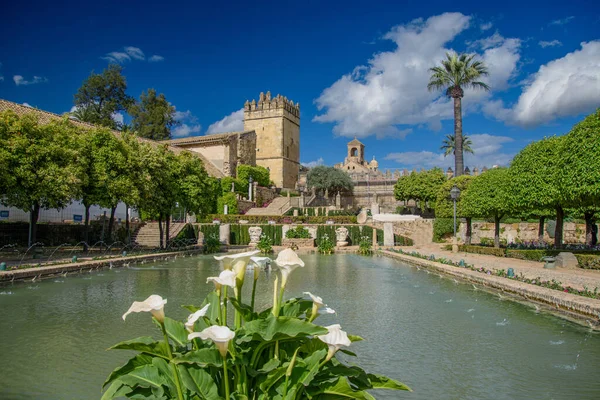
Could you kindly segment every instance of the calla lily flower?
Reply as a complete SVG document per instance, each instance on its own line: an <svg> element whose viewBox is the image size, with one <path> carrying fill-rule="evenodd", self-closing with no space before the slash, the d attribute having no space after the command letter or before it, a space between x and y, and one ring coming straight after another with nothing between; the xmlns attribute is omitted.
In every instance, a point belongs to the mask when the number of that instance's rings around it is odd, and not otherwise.
<svg viewBox="0 0 600 400"><path fill-rule="evenodd" d="M207 277L207 283L212 281L215 285L217 291L219 291L222 286L227 286L235 288L236 282L236 275L233 271L229 270L225 270L220 273L218 277Z"/></svg>
<svg viewBox="0 0 600 400"><path fill-rule="evenodd" d="M167 302L167 300L158 295L152 295L142 302L134 302L126 313L122 317L124 321L129 313L147 312L151 312L154 317L161 323L165 322L164 321L164 306Z"/></svg>
<svg viewBox="0 0 600 400"><path fill-rule="evenodd" d="M313 303L312 311L311 316L309 322L311 322L320 314L334 314L335 310L331 309L324 303L322 298L313 294L309 292L303 292L303 294L308 295L312 299Z"/></svg>
<svg viewBox="0 0 600 400"><path fill-rule="evenodd" d="M192 314L188 316L188 318L185 324L186 329L191 333L193 330L195 324L200 318L205 316L207 313L210 304L207 304L206 306Z"/></svg>
<svg viewBox="0 0 600 400"><path fill-rule="evenodd" d="M303 294L308 295L312 300L314 305L315 305L318 307L320 307L324 305L324 303L321 297L311 294L313 293L307 292L303 292Z"/></svg>
<svg viewBox="0 0 600 400"><path fill-rule="evenodd" d="M230 254L223 256L214 256L215 259L223 262L223 266L225 270L233 270L236 275L238 288L242 287L243 283L247 265L251 257L259 253L260 253L259 249L254 251L244 252L242 253Z"/></svg>
<svg viewBox="0 0 600 400"><path fill-rule="evenodd" d="M268 257L251 257L250 260L251 264L249 264L254 266L253 271L254 269L254 280L257 280L261 269L265 269L267 264L272 260Z"/></svg>
<svg viewBox="0 0 600 400"><path fill-rule="evenodd" d="M336 311L329 307L326 306L321 308L318 311L319 314L335 314L336 312Z"/></svg>
<svg viewBox="0 0 600 400"><path fill-rule="evenodd" d="M277 259L275 260L275 264L280 268L282 276L282 281L281 285L283 289L285 287L289 276L293 270L299 267L304 267L304 263L293 250L288 248L281 251L278 255Z"/></svg>
<svg viewBox="0 0 600 400"><path fill-rule="evenodd" d="M337 351L343 346L350 346L351 342L346 332L342 330L340 324L335 324L324 328L326 328L329 332L325 335L321 335L317 336L320 340L327 344L329 349L327 356L326 361L330 360Z"/></svg>
<svg viewBox="0 0 600 400"><path fill-rule="evenodd" d="M196 332L188 334L188 340L191 340L195 338L199 338L203 340L210 340L214 342L220 353L224 358L226 356L229 342L231 340L235 337L235 332L231 330L226 326L220 326L214 325L205 329L201 332Z"/></svg>

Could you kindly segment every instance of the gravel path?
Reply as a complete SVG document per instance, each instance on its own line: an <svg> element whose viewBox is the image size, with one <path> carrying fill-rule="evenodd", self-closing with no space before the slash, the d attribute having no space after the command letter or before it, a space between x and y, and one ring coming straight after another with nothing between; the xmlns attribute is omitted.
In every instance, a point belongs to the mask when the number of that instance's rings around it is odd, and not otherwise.
<svg viewBox="0 0 600 400"><path fill-rule="evenodd" d="M444 249L438 244L430 244L428 245L402 248L403 251L414 251L426 255L434 254L436 258L445 258L457 262L463 259L466 263L489 269L504 269L513 268L516 275L521 274L530 279L540 278L543 280L550 280L554 279L560 282L565 286L570 286L577 289L583 289L584 286L591 290L595 288L600 288L600 270L572 269L559 268L555 269L543 269L544 263L510 258L505 258L487 255L460 252L456 254Z"/></svg>

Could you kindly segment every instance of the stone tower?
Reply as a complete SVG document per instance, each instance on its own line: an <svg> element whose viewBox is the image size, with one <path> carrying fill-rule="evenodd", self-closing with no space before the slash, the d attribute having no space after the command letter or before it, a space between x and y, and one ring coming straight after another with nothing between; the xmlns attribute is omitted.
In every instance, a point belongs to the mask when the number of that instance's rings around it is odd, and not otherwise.
<svg viewBox="0 0 600 400"><path fill-rule="evenodd" d="M355 138L348 143L348 152L346 162L351 162L351 161L355 162L359 164L363 164L364 160L364 152L365 146Z"/></svg>
<svg viewBox="0 0 600 400"><path fill-rule="evenodd" d="M256 134L256 164L268 168L270 172L271 179L278 188L294 188L298 179L300 160L299 154L300 146L300 105L279 95L271 99L270 91L265 94L261 92L258 101L253 100L244 104L244 131L254 130Z"/></svg>

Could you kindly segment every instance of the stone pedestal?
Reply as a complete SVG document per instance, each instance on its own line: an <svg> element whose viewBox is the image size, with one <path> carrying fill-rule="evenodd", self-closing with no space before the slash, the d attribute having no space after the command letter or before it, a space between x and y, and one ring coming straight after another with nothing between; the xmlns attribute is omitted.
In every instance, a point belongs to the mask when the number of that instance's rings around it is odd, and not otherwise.
<svg viewBox="0 0 600 400"><path fill-rule="evenodd" d="M344 247L348 245L347 238L348 234L348 230L344 227L340 227L335 230L336 234L336 245L339 247Z"/></svg>
<svg viewBox="0 0 600 400"><path fill-rule="evenodd" d="M220 224L219 227L219 239L222 244L229 244L230 238L230 224Z"/></svg>
<svg viewBox="0 0 600 400"><path fill-rule="evenodd" d="M250 241L249 245L253 247L256 247L260 239L260 237L262 233L262 228L258 227L250 227L248 231L249 231Z"/></svg>
<svg viewBox="0 0 600 400"><path fill-rule="evenodd" d="M384 246L389 247L393 247L394 245L394 237L393 224L389 222L387 222L383 224L384 237Z"/></svg>
<svg viewBox="0 0 600 400"><path fill-rule="evenodd" d="M562 268L578 268L579 264L577 259L574 255L573 253L567 252L560 252L556 257L556 258L555 262L557 267Z"/></svg>
<svg viewBox="0 0 600 400"><path fill-rule="evenodd" d="M293 212L293 216L296 217L298 216L298 209L294 209Z"/></svg>
<svg viewBox="0 0 600 400"><path fill-rule="evenodd" d="M459 248L458 246L457 239L455 236L453 239L452 248L452 252L454 253L458 253Z"/></svg>

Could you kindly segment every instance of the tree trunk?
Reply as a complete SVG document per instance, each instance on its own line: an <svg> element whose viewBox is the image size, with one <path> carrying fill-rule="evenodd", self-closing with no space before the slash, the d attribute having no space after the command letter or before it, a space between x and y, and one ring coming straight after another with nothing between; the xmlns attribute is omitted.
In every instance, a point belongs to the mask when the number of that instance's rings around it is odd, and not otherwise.
<svg viewBox="0 0 600 400"><path fill-rule="evenodd" d="M593 223L592 226L592 246L596 246L598 242L598 225L595 223ZM595 220L594 222L596 222Z"/></svg>
<svg viewBox="0 0 600 400"><path fill-rule="evenodd" d="M170 228L170 223L171 215L169 214L167 214L165 220L165 246L167 249L169 244Z"/></svg>
<svg viewBox="0 0 600 400"><path fill-rule="evenodd" d="M131 244L130 235L130 227L129 214L130 208L128 204L125 205L126 207L125 222L127 243L128 245Z"/></svg>
<svg viewBox="0 0 600 400"><path fill-rule="evenodd" d="M455 177L463 175L464 171L463 150L462 122L461 98L456 96L454 99L454 113L455 153Z"/></svg>
<svg viewBox="0 0 600 400"><path fill-rule="evenodd" d="M594 219L593 221L594 213L592 212L585 212L584 215L585 222L586 228L586 237L585 244L589 246L592 246L593 238L593 229Z"/></svg>
<svg viewBox="0 0 600 400"><path fill-rule="evenodd" d="M34 203L30 212L30 232L31 232L29 240L29 246L32 246L35 242L36 244L37 234L37 220L38 222L40 208L39 203L35 202Z"/></svg>
<svg viewBox="0 0 600 400"><path fill-rule="evenodd" d="M538 241L540 245L543 243L544 243L544 232L545 218L544 216L540 216L539 218L538 235Z"/></svg>
<svg viewBox="0 0 600 400"><path fill-rule="evenodd" d="M563 208L559 206L557 207L556 208L556 226L555 231L554 246L558 249L562 247L563 232L564 212Z"/></svg>
<svg viewBox="0 0 600 400"><path fill-rule="evenodd" d="M163 233L162 218L162 214L159 214L158 222L159 228L159 248L163 248Z"/></svg>
<svg viewBox="0 0 600 400"><path fill-rule="evenodd" d="M112 207L111 206L111 210L110 217L108 227L108 240L112 242L113 241L112 237L112 233L113 229L114 219L116 208L116 206Z"/></svg>
<svg viewBox="0 0 600 400"><path fill-rule="evenodd" d="M471 217L467 217L466 220L466 225L465 244L467 245L471 245L472 231L472 219Z"/></svg>
<svg viewBox="0 0 600 400"><path fill-rule="evenodd" d="M498 216L495 216L494 219L495 227L494 242L494 246L495 248L499 248L500 246L500 219L502 219Z"/></svg>
<svg viewBox="0 0 600 400"><path fill-rule="evenodd" d="M89 240L89 217L90 205L85 205L84 203L85 209L84 232L83 239L84 243L83 244L83 252L87 252L88 248Z"/></svg>

